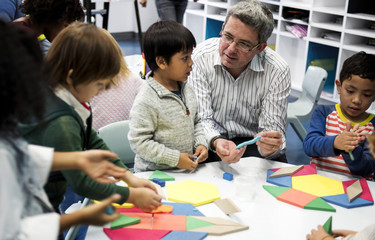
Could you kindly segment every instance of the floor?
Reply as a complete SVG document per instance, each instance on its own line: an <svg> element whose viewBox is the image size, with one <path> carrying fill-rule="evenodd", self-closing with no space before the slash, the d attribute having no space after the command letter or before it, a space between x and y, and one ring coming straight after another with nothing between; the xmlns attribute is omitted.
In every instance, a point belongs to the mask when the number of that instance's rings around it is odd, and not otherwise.
<svg viewBox="0 0 375 240"><path fill-rule="evenodd" d="M292 128L292 127L288 126L286 134L287 144L287 149L286 153L287 157L289 163L294 164L309 164L309 157L303 152L302 141L298 137ZM141 51L139 43L137 40L131 40L127 41L117 41L122 49L125 56L137 54L141 54ZM292 93L289 102L292 102L296 100L298 96ZM305 127L307 129L309 125L309 122L302 123Z"/></svg>

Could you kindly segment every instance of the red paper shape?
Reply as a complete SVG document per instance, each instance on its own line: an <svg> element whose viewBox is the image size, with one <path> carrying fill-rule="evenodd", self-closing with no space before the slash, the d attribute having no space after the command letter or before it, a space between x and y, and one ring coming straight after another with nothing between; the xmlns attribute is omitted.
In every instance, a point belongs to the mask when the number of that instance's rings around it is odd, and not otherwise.
<svg viewBox="0 0 375 240"><path fill-rule="evenodd" d="M171 231L165 230L160 230L140 229L121 228L119 229L111 230L108 228L103 228L104 233L112 240L125 240L123 239L130 240L159 240L169 233Z"/></svg>
<svg viewBox="0 0 375 240"><path fill-rule="evenodd" d="M359 180L363 191L362 194L358 197L372 202L374 202L374 201L367 183L367 180L363 178ZM347 187L348 187L353 184L353 183L358 180L350 180L346 181L342 181L345 193L347 193L346 191Z"/></svg>
<svg viewBox="0 0 375 240"><path fill-rule="evenodd" d="M298 176L306 175L317 174L316 166L315 164L311 164L309 165L304 165L304 167L295 173L291 175L291 177ZM275 172L281 168L273 168L275 169L270 169L270 170Z"/></svg>

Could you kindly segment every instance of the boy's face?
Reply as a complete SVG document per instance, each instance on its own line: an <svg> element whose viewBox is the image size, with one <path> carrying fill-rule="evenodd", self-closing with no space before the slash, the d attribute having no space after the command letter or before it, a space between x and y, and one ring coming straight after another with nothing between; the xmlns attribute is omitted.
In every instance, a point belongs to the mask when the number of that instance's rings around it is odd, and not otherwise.
<svg viewBox="0 0 375 240"><path fill-rule="evenodd" d="M102 79L88 83L84 83L77 85L73 88L69 83L69 87L68 89L77 100L82 103L90 101L90 99L105 90L109 80L107 79Z"/></svg>
<svg viewBox="0 0 375 240"><path fill-rule="evenodd" d="M340 94L341 110L345 116L350 120L356 122L360 122L365 120L368 116L365 111L367 110L375 99L375 82L368 79L364 79L356 75L352 75L351 79L347 79L341 84L339 80L336 80L336 84L338 93Z"/></svg>
<svg viewBox="0 0 375 240"><path fill-rule="evenodd" d="M172 56L170 60L165 69L166 71L166 75L165 75L168 80L173 81L182 82L187 80L189 75L192 70L193 60L191 59L192 51L192 50L188 51L182 51L177 53Z"/></svg>

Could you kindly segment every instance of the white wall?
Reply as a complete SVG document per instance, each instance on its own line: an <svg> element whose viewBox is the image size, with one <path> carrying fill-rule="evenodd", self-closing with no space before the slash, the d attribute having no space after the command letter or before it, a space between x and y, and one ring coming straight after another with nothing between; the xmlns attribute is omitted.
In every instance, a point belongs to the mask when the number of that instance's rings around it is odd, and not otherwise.
<svg viewBox="0 0 375 240"><path fill-rule="evenodd" d="M138 32L135 10L134 1L130 0L115 0L110 2L109 18L108 23L108 30L110 33L127 32ZM142 32L145 32L149 26L158 20L157 11L155 5L154 0L148 0L146 9L138 3ZM100 16L97 19L97 25L101 26L102 22ZM97 3L97 9L101 8L104 6L100 3Z"/></svg>

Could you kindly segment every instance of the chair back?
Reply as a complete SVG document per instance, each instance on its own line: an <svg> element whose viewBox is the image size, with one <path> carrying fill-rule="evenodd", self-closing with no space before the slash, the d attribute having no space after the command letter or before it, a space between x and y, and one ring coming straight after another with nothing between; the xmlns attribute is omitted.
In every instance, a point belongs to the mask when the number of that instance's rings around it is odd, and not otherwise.
<svg viewBox="0 0 375 240"><path fill-rule="evenodd" d="M128 119L110 124L99 129L98 132L99 136L104 140L107 145L113 152L117 154L123 163L129 167L133 167L135 155L135 153L131 150L129 140L128 142L129 123Z"/></svg>
<svg viewBox="0 0 375 240"><path fill-rule="evenodd" d="M326 80L328 75L326 70L320 67L314 66L309 66L306 72L302 87L303 90L312 101L314 102L313 106L314 108L317 102L318 102L322 91Z"/></svg>

